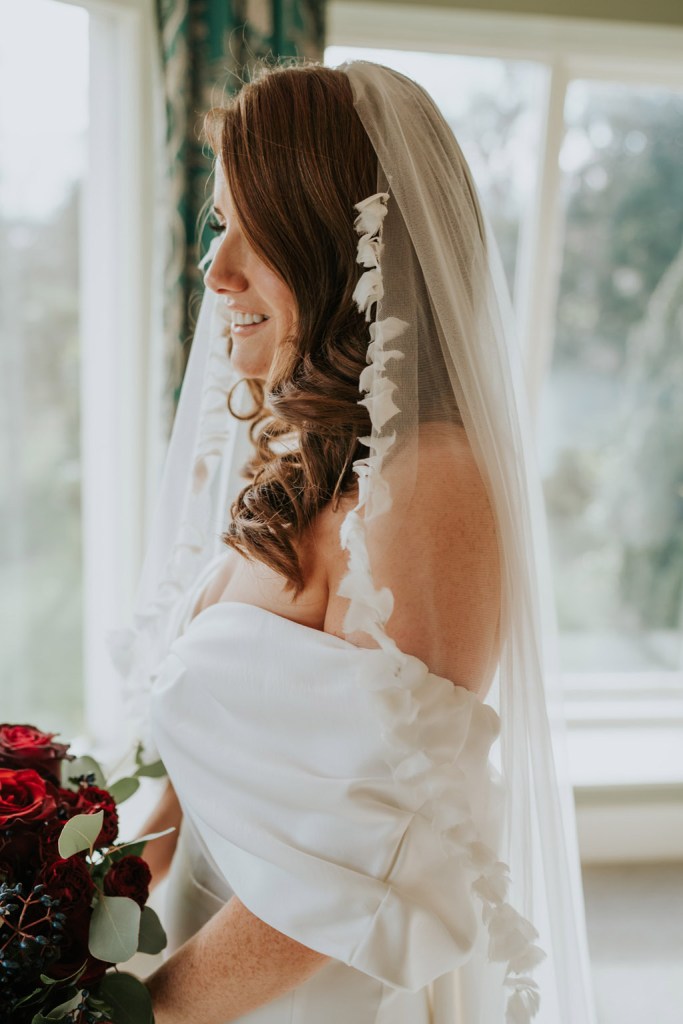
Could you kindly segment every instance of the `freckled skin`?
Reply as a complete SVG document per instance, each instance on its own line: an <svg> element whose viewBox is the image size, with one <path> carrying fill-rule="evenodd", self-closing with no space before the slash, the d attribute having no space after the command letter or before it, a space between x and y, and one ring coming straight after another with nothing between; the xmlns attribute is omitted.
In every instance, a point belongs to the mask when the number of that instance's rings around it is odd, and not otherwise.
<svg viewBox="0 0 683 1024"><path fill-rule="evenodd" d="M220 244L205 279L207 286L230 304L242 310L267 315L269 320L259 325L258 329L242 337L238 329L232 331L231 363L237 372L249 377L266 380L277 347L291 331L296 319L296 306L294 297L286 284L266 265L248 244L236 217L228 187L218 162L215 175L214 206L216 216L225 227Z"/></svg>
<svg viewBox="0 0 683 1024"><path fill-rule="evenodd" d="M252 914L234 895L199 931L182 945L146 982L152 996L155 1024L225 1024L278 997L305 981L331 959L301 944L279 932Z"/></svg>

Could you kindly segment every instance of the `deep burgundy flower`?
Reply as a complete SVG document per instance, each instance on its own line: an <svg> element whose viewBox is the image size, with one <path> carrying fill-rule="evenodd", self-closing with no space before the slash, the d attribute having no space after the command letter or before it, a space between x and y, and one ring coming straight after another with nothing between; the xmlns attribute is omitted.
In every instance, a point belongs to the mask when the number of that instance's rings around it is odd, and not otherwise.
<svg viewBox="0 0 683 1024"><path fill-rule="evenodd" d="M152 876L149 866L140 856L128 855L115 862L104 877L104 893L111 896L126 896L136 901L142 909L146 903L149 896L149 886Z"/></svg>
<svg viewBox="0 0 683 1024"><path fill-rule="evenodd" d="M56 799L55 788L33 769L15 769L0 768L0 829L16 825L31 825L53 817L56 812Z"/></svg>
<svg viewBox="0 0 683 1024"><path fill-rule="evenodd" d="M94 885L88 868L85 862L80 856L75 855L68 858L56 860L44 866L41 872L40 880L45 884L49 895L60 899L60 911L70 914L72 907L89 907L94 891Z"/></svg>
<svg viewBox="0 0 683 1024"><path fill-rule="evenodd" d="M19 724L1 723L0 728L0 768L31 768L52 779L56 784L60 784L61 761L65 759L73 759L74 755L68 755L68 745L54 741L55 733L46 733L29 724Z"/></svg>
<svg viewBox="0 0 683 1024"><path fill-rule="evenodd" d="M88 947L88 940L91 912L90 907L78 907L68 913L59 960L49 966L45 973L51 977L61 979L68 977L73 974L86 963L86 972L77 980L80 988L90 987L103 976L112 963L101 961L90 954Z"/></svg>
<svg viewBox="0 0 683 1024"><path fill-rule="evenodd" d="M104 812L102 828L94 845L98 848L113 844L118 834L118 815L115 801L107 791L94 786L84 786L78 792L79 798L78 813L93 813L101 808Z"/></svg>

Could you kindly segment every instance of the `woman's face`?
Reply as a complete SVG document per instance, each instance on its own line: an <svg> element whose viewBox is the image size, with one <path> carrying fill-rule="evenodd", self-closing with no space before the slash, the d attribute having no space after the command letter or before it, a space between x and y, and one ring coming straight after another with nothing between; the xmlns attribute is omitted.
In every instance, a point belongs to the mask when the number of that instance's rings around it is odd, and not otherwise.
<svg viewBox="0 0 683 1024"><path fill-rule="evenodd" d="M224 227L219 245L205 279L207 286L226 302L230 316L232 344L231 361L236 371L246 377L266 380L277 348L292 331L296 320L296 306L293 294L288 287L261 259L249 245L239 224L219 160L215 168L214 219Z"/></svg>

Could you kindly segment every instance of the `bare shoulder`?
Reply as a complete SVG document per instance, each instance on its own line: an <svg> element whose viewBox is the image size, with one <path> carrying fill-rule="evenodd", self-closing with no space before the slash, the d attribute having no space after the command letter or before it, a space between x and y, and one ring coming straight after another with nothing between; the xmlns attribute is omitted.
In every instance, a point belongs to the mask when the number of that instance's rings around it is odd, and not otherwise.
<svg viewBox="0 0 683 1024"><path fill-rule="evenodd" d="M376 586L389 586L394 597L394 612L387 624L387 632L395 639L401 649L420 658L436 673L475 690L484 690L495 668L499 635L500 595L500 572L497 533L488 492L463 429L428 423L420 432L416 476L404 501L399 500L392 515L366 524ZM347 602L336 594L341 575L346 571L346 558L344 554L331 563L329 599L325 628L341 636Z"/></svg>
<svg viewBox="0 0 683 1024"><path fill-rule="evenodd" d="M211 578L210 582L202 591L194 607L192 614L193 618L209 606L219 601L235 571L240 557L237 551L227 547L217 572Z"/></svg>

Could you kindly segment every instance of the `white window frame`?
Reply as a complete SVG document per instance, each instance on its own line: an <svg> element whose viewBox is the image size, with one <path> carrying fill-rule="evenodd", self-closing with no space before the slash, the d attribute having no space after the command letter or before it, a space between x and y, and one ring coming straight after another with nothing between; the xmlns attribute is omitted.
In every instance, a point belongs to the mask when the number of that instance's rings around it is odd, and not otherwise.
<svg viewBox="0 0 683 1024"><path fill-rule="evenodd" d="M541 100L543 129L538 154L538 183L534 205L521 227L515 283L516 308L532 413L537 416L542 385L550 365L557 290L562 253L559 156L564 130L563 115L566 90L571 79L609 80L683 88L683 28L562 17L486 12L401 3L329 0L326 44L442 53L534 61L546 68L545 88ZM683 791L683 665L678 673L563 673L572 762L580 766L574 779L581 850L584 861L659 859L683 857L683 816L680 812ZM634 763L633 746L648 753L646 765Z"/></svg>
<svg viewBox="0 0 683 1024"><path fill-rule="evenodd" d="M161 305L165 242L162 225L167 222L162 159L165 119L153 0L65 0L88 11L90 59L88 155L81 210L80 246L81 438L83 570L83 642L85 734L74 739L74 749L86 751L106 763L120 755L124 724L120 678L108 655L106 632L129 623L165 444L162 429L163 334Z"/></svg>

